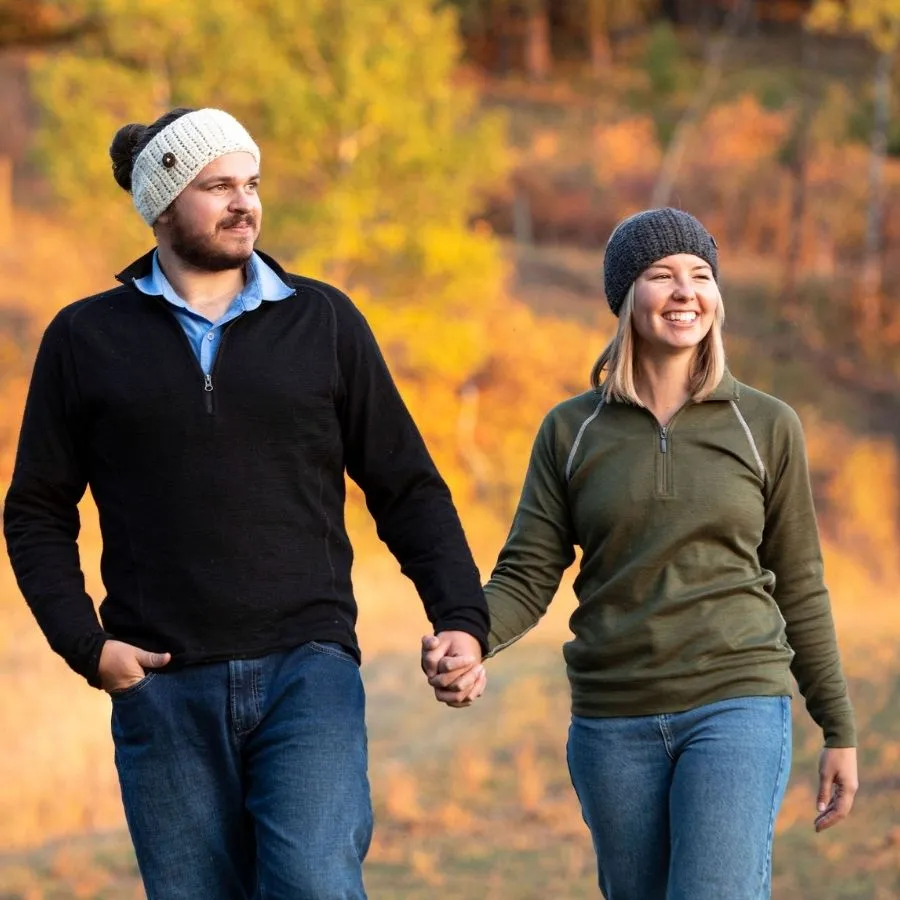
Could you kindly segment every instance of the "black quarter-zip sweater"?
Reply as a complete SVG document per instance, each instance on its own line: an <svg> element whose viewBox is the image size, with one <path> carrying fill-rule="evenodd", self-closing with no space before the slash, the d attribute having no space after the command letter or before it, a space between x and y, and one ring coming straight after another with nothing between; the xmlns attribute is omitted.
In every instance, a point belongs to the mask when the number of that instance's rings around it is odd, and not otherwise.
<svg viewBox="0 0 900 900"><path fill-rule="evenodd" d="M208 383L179 324L160 299L143 295L132 283L150 271L149 253L117 276L122 286L65 307L47 328L39 349L26 405L15 468L4 509L4 528L11 562L22 591L51 646L95 686L100 650L109 637L173 655L172 666L262 655L313 640L339 641L359 654L355 631L357 611L351 583L352 550L344 524L345 472L362 488L379 534L414 583L435 629L468 631L486 648L488 617L480 580L449 492L401 398L365 319L344 294L324 283L285 273L270 257L263 257L296 292L279 303L265 303L228 324ZM103 542L101 571L107 595L100 608L101 625L85 588L76 541L80 529L77 505L89 484L98 508Z"/></svg>

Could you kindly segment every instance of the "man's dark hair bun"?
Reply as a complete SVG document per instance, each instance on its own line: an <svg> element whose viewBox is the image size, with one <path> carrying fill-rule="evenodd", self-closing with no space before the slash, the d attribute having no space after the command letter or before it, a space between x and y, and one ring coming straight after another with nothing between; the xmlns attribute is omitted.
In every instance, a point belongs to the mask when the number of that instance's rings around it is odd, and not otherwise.
<svg viewBox="0 0 900 900"><path fill-rule="evenodd" d="M116 132L109 150L115 181L126 191L131 191L131 184L132 170L137 148L141 144L148 126L132 123L122 127Z"/></svg>

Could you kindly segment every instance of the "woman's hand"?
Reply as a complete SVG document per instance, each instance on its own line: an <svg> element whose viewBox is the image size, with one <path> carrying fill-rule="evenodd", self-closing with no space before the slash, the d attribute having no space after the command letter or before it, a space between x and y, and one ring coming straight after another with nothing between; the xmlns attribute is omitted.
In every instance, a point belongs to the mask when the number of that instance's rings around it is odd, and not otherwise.
<svg viewBox="0 0 900 900"><path fill-rule="evenodd" d="M821 832L839 823L850 813L858 787L857 752L855 748L825 748L822 752L819 763L819 787L817 799L817 815L814 823L816 832Z"/></svg>

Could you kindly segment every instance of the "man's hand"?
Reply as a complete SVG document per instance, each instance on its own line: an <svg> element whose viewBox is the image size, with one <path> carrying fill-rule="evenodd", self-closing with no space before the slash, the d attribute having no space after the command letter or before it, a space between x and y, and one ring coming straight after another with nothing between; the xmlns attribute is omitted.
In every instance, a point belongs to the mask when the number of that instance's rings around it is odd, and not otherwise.
<svg viewBox="0 0 900 900"><path fill-rule="evenodd" d="M124 642L113 640L107 640L102 647L98 669L101 686L108 694L125 690L145 677L147 669L155 669L166 665L171 660L171 654L150 652Z"/></svg>
<svg viewBox="0 0 900 900"><path fill-rule="evenodd" d="M855 748L825 748L822 752L819 763L819 789L817 797L817 815L814 823L816 832L824 831L846 818L852 807L858 787L857 753Z"/></svg>
<svg viewBox="0 0 900 900"><path fill-rule="evenodd" d="M465 632L457 631L449 631L422 637L422 668L435 692L436 699L454 708L463 708L471 705L485 690L487 677L481 662L481 647L477 639Z"/></svg>

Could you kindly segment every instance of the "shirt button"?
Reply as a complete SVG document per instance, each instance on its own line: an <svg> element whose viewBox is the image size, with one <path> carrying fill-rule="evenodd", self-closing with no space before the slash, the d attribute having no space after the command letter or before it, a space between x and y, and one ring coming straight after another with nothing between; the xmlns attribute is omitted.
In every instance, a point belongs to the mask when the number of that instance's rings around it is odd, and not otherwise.
<svg viewBox="0 0 900 900"><path fill-rule="evenodd" d="M213 332L209 332L206 336L209 341L212 341L214 338L214 334Z"/></svg>

